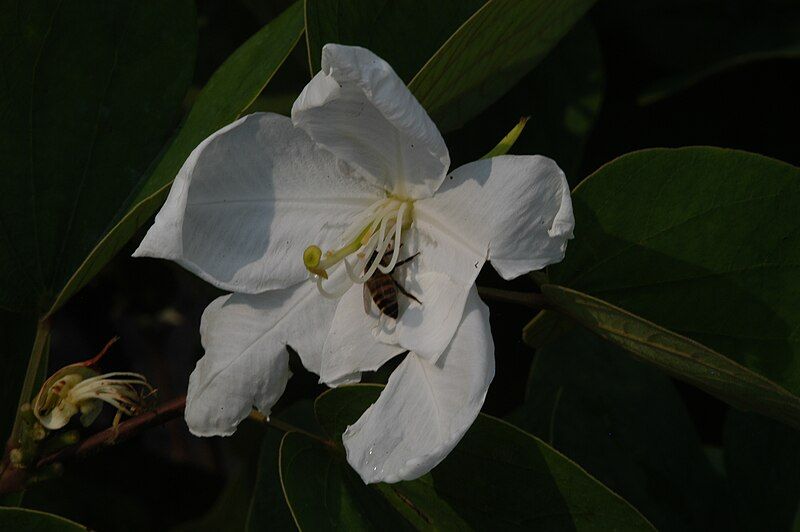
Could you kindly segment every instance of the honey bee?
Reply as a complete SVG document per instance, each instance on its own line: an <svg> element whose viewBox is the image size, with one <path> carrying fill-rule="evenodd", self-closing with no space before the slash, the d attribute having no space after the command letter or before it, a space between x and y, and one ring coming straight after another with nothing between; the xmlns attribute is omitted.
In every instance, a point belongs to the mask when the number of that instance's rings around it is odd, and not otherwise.
<svg viewBox="0 0 800 532"><path fill-rule="evenodd" d="M396 268L413 260L420 253L417 253L407 258L397 262L390 272L384 273L378 269L363 284L363 296L365 312L370 315L372 301L382 314L397 320L399 310L398 303L398 291L407 297L421 304L420 300L403 288L392 276ZM387 266L391 259L392 250L390 246L384 254L380 262L381 266ZM368 264L375 260L377 252L374 252Z"/></svg>

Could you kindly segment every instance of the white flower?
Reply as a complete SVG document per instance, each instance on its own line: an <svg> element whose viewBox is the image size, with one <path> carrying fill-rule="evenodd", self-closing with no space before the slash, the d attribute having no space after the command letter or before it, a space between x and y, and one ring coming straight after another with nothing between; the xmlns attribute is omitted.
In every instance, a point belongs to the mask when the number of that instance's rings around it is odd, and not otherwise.
<svg viewBox="0 0 800 532"><path fill-rule="evenodd" d="M469 163L448 174L450 154L431 119L387 63L363 48L327 44L322 50L322 70L308 84L293 106L291 119L272 114L251 114L215 133L196 148L178 174L165 205L135 255L172 259L216 286L234 292L211 303L204 313L200 331L206 352L190 378L186 412L188 427L197 435L229 435L254 406L267 415L289 379L287 343L298 352L304 365L330 386L358 380L362 371L373 371L394 356L409 351L378 400L343 436L349 462L367 482L413 479L429 471L454 447L478 414L495 369L487 309L473 288L476 277L487 258L506 280L561 260L574 224L565 175L552 160L539 156L504 156ZM374 308L365 313L361 283L376 271L390 272L398 261L415 256L393 273L399 284L421 303L400 294L398 319L389 319Z"/></svg>

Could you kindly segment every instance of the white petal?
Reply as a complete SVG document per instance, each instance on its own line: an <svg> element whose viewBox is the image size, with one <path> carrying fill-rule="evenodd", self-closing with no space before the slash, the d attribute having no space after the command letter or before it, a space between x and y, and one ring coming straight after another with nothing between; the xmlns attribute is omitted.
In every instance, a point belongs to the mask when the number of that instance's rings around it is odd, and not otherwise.
<svg viewBox="0 0 800 532"><path fill-rule="evenodd" d="M401 197L421 198L431 196L441 183L449 167L450 162L448 150L438 130L423 108L388 64L365 48L327 44L322 49L322 69L305 88L294 104L292 111L292 121L308 133L316 142L328 149L374 183Z"/></svg>
<svg viewBox="0 0 800 532"><path fill-rule="evenodd" d="M267 292L259 295L233 294L221 297L212 302L204 312L200 330L205 353L190 376L185 417L191 432L199 436L231 435L254 406L266 416L282 394L289 377L287 344L295 348L309 371L319 372L322 346L333 316L335 303L320 297L313 282L306 282L295 288Z"/></svg>
<svg viewBox="0 0 800 532"><path fill-rule="evenodd" d="M408 256L419 253L413 261L396 269L394 276L405 289L421 301L421 305L400 295L401 310L395 333L384 341L393 341L431 361L435 361L448 345L460 322L467 296L484 262L484 257L476 254L460 236L442 232L418 218L404 243L405 252Z"/></svg>
<svg viewBox="0 0 800 532"><path fill-rule="evenodd" d="M342 380L345 376L367 371L375 371L387 361L405 350L401 346L382 343L377 339L375 327L378 327L378 319L376 311L368 315L365 310L362 295L363 285L357 284L345 293L339 301L331 327L323 348L322 360L321 381L331 386L335 386L351 382Z"/></svg>
<svg viewBox="0 0 800 532"><path fill-rule="evenodd" d="M406 282L404 287L419 299L421 303L409 302L399 319L397 325L397 341L403 347L432 362L447 348L461 321L470 286L453 280L448 275L433 271L425 271L416 276L413 282Z"/></svg>
<svg viewBox="0 0 800 532"><path fill-rule="evenodd" d="M377 189L364 181L342 175L331 154L317 148L304 132L293 127L289 119L278 115L260 113L247 116L215 133L196 148L184 164L173 184L168 199L134 255L172 259L217 287L237 292L254 293L291 286L306 278L307 273L301 255L307 246L318 243L324 250L334 247L349 218L376 198Z"/></svg>
<svg viewBox="0 0 800 532"><path fill-rule="evenodd" d="M457 168L446 180L435 196L415 203L416 225L439 244L427 250L428 259L436 269L452 260L453 255L466 255L474 258L487 257L501 276L508 280L533 270L537 270L563 259L568 239L572 238L574 222L568 185L563 173L553 160L541 156L502 156L478 161ZM459 276L476 263L453 265ZM459 252L453 252L453 245L441 245L448 242L454 243Z"/></svg>
<svg viewBox="0 0 800 532"><path fill-rule="evenodd" d="M479 412L494 374L494 351L488 320L488 310L472 289L463 319L450 346L435 365L411 353L393 373L379 398L343 436L348 461L366 483L412 480L428 472L445 458L467 431Z"/></svg>

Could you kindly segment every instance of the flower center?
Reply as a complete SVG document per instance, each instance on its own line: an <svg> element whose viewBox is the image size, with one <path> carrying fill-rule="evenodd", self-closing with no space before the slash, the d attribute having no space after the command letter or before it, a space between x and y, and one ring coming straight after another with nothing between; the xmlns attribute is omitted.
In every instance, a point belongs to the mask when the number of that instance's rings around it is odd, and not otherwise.
<svg viewBox="0 0 800 532"><path fill-rule="evenodd" d="M377 270L390 274L398 260L403 231L411 227L413 219L413 201L389 197L375 202L357 216L343 234L341 240L343 244L339 249L323 252L318 245L311 245L304 251L303 260L306 267L315 276L318 289L323 296L336 299L345 293L354 283L365 283ZM323 279L328 279L331 273L338 269L343 264L347 273L347 278L331 291L323 287ZM388 262L382 264L384 256L391 252Z"/></svg>

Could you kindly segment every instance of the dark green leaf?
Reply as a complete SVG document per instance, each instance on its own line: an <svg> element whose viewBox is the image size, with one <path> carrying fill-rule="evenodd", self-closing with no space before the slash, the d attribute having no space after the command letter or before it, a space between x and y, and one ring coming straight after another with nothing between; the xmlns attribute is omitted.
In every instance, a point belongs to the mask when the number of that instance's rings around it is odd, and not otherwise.
<svg viewBox="0 0 800 532"><path fill-rule="evenodd" d="M190 0L145 4L129 0L74 2L36 1L4 1L2 11L10 16L0 17L0 46L7 51L0 64L5 82L0 89L0 157L4 166L4 177L0 182L0 303L3 337L10 340L4 359L0 422L0 433L6 437L30 357L35 320L47 313L77 267L123 208L177 121L180 105L192 74L196 36L194 5Z"/></svg>
<svg viewBox="0 0 800 532"><path fill-rule="evenodd" d="M324 432L317 420L314 408L314 400L307 398L293 401L289 406L282 408L280 404L275 408L276 414L271 417L276 417L281 421L286 422L292 426L316 436L324 437Z"/></svg>
<svg viewBox="0 0 800 532"><path fill-rule="evenodd" d="M295 524L284 497L279 474L279 451L283 433L268 426L262 441L255 473L255 482L252 492L247 499L249 504L245 529L252 532L267 530L290 530L294 528Z"/></svg>
<svg viewBox="0 0 800 532"><path fill-rule="evenodd" d="M798 509L800 502L800 432L754 414L730 411L724 430L725 462L731 491L734 498L733 514L740 530L764 530L781 531L798 530Z"/></svg>
<svg viewBox="0 0 800 532"><path fill-rule="evenodd" d="M646 65L641 101L647 103L666 97L717 72L759 59L779 57L800 57L800 5L794 0L728 0L721 2L714 0L620 0L602 4L597 14L603 24L627 50L632 50Z"/></svg>
<svg viewBox="0 0 800 532"><path fill-rule="evenodd" d="M480 415L465 437L451 454L428 475L416 481L377 486L378 490L416 526L446 529L495 529L501 522L504 529L548 529L575 528L593 530L650 530L651 526L637 511L566 458L535 437L492 417ZM325 393L318 398L315 405L320 422L331 435L338 438L347 425L353 423L377 397L383 387L371 385L341 387ZM305 466L307 475L314 470L319 477L328 465L321 458L325 453L334 461L336 455L323 445L307 442L306 446L292 455L297 468L303 463L302 453L314 453L316 464ZM305 508L310 509L314 489L304 494ZM339 454L338 471L345 466ZM295 506L287 488L290 505Z"/></svg>
<svg viewBox="0 0 800 532"><path fill-rule="evenodd" d="M544 347L564 334L574 328L574 322L555 311L545 310L536 315L523 329L523 341L531 347L536 348Z"/></svg>
<svg viewBox="0 0 800 532"><path fill-rule="evenodd" d="M280 472L284 493L298 527L302 530L413 530L409 523L395 512L379 492L366 486L344 460L342 456L334 453L321 442L303 434L291 432L284 436L280 450Z"/></svg>
<svg viewBox="0 0 800 532"><path fill-rule="evenodd" d="M196 36L194 7L191 1L144 3L128 0L81 2L5 1L3 11L9 14L0 20L0 47L7 51L2 60L4 83L0 89L0 158L5 168L0 193L0 307L15 312L45 312L127 201L178 119L178 112L192 74Z"/></svg>
<svg viewBox="0 0 800 532"><path fill-rule="evenodd" d="M63 303L90 280L131 237L134 233L161 205L178 170L194 148L209 135L236 119L256 98L279 68L302 34L302 5L298 1L277 18L262 29L241 46L214 74L198 97L184 124L121 218L96 244L82 264L71 272L72 276L59 295L53 309Z"/></svg>
<svg viewBox="0 0 800 532"><path fill-rule="evenodd" d="M576 24L539 65L524 77L505 95L462 128L446 137L457 162L468 162L487 149L487 142L507 129L507 125L522 116L530 117L524 132L511 150L512 154L542 154L554 159L565 172L570 183L576 184L580 178L578 172L586 139L593 126L601 105L604 89L604 70L596 33L588 20L584 19Z"/></svg>
<svg viewBox="0 0 800 532"><path fill-rule="evenodd" d="M632 503L660 530L676 530L725 528L721 479L713 472L685 406L670 379L654 369L629 358L618 348L585 330L578 329L537 351L529 380L525 403L509 420L546 441L572 458L602 482Z"/></svg>
<svg viewBox="0 0 800 532"><path fill-rule="evenodd" d="M624 348L635 356L740 408L760 412L795 426L800 426L800 399L776 383L691 339L682 336L601 300L580 292L554 285L542 285L542 291L560 311L604 338Z"/></svg>
<svg viewBox="0 0 800 532"><path fill-rule="evenodd" d="M306 0L306 31L310 65L312 75L320 70L321 48L328 43L362 46L369 49L388 62L403 80L408 82L461 24L484 4L486 0L463 0L456 2L421 2L417 0Z"/></svg>
<svg viewBox="0 0 800 532"><path fill-rule="evenodd" d="M37 511L17 508L4 508L0 507L0 530L15 531L58 532L73 532L88 531L85 527L73 522L55 515Z"/></svg>
<svg viewBox="0 0 800 532"><path fill-rule="evenodd" d="M369 488L350 470L349 474L355 476L356 481L348 484L353 491L377 490L394 510L399 514L392 516L402 523L403 518L418 529L432 527L444 530L469 528L446 502L439 498L430 484L429 475L413 482L402 482L395 484L380 484ZM371 384L359 384L347 387L348 394L339 394L331 401L331 392L322 393L314 403L314 410L321 426L338 448L334 453L343 462L341 436L348 425L353 423L376 398L383 386ZM358 498L366 500L374 496L374 493L361 494ZM373 525L378 529L381 523L377 522ZM341 466L349 470L349 466L345 463ZM405 522L402 527L408 526Z"/></svg>
<svg viewBox="0 0 800 532"><path fill-rule="evenodd" d="M528 530L532 529L627 530L653 530L652 525L635 509L573 462L537 438L513 426L492 417L481 415L456 449L432 473L434 487L442 499L450 502L463 518L478 529L490 529L501 519L507 529Z"/></svg>
<svg viewBox="0 0 800 532"><path fill-rule="evenodd" d="M550 281L590 294L701 343L796 394L800 393L800 217L796 216L800 199L800 169L772 159L744 152L706 147L643 150L618 158L597 171L574 190L573 201L576 223L575 240L571 242L564 261L550 268Z"/></svg>
<svg viewBox="0 0 800 532"><path fill-rule="evenodd" d="M317 397L314 404L314 409L318 420L325 431L335 443L340 444L342 436L348 425L353 424L370 405L376 401L383 386L375 384L357 384L330 390Z"/></svg>
<svg viewBox="0 0 800 532"><path fill-rule="evenodd" d="M517 83L528 71L541 61L586 11L593 4L593 0L564 0L557 2L545 0L490 0L464 23L431 58L410 82L409 87L443 132L456 129L475 116Z"/></svg>
<svg viewBox="0 0 800 532"><path fill-rule="evenodd" d="M351 499L356 509L362 500L365 505L379 496L378 505L388 510L394 509L389 518L391 523L398 528L407 528L410 523L417 528L432 524L442 529L464 529L464 524L457 515L432 492L429 486L421 482L405 482L393 485L383 484L368 488L349 467L344 460L341 444L341 433L350 421L354 412L364 408L364 401L370 402L380 388L373 385L355 385L353 403L345 401L344 409L325 401L316 401L311 411L313 417L315 408L318 419L334 418L324 424L325 430L338 435L334 438L340 445L335 449L312 438L316 436L322 437L320 424L315 420L309 422L305 402L300 402L279 413L280 418L308 432L311 437L304 440L315 459L326 461L338 477L331 490L343 489L344 498ZM255 500L256 492L251 510L250 524L252 530L259 529L255 524L270 522L277 503L268 496L265 503L257 506ZM274 494L276 483L278 491L283 490L276 476L273 463L265 463L264 469L259 473L259 480ZM373 513L365 510L362 517L374 528L381 528L382 521L376 521ZM298 511L302 512L303 498L312 494L302 493L292 495L301 499L288 499L294 504L302 504ZM329 519L337 520L340 509L334 501ZM309 516L296 513L299 524L308 523ZM294 475L298 473L294 470L287 474ZM308 504L319 504L319 499ZM280 499L285 507L287 501Z"/></svg>

